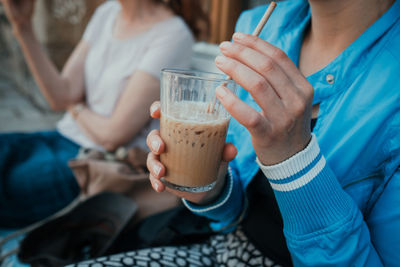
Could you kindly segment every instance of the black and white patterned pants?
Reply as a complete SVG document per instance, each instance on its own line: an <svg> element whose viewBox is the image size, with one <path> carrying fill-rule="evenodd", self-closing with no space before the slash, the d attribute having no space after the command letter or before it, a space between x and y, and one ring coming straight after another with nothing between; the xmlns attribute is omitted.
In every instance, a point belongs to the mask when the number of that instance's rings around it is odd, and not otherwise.
<svg viewBox="0 0 400 267"><path fill-rule="evenodd" d="M256 266L279 266L265 256L258 250L254 246L240 229L230 234L212 236L208 241L204 243L187 246L165 247L145 249L103 257L93 260L86 261L66 267L94 267L113 266L117 267L132 266L139 266L160 267L169 266L173 267L178 266L231 266L235 267Z"/></svg>

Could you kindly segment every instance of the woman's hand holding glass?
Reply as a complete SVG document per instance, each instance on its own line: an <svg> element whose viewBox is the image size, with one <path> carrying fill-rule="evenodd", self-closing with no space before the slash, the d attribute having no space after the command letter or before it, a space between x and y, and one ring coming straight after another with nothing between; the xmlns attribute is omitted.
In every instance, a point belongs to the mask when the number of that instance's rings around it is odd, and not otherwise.
<svg viewBox="0 0 400 267"><path fill-rule="evenodd" d="M250 93L261 109L259 113L222 86L217 89L217 96L229 113L250 132L254 149L261 163L265 165L271 165L279 163L289 158L306 147L311 137L310 123L312 108L313 88L295 65L284 52L261 39L247 34L236 33L233 38L234 42L223 42L220 47L224 56L217 57L216 62L217 66ZM154 189L158 192L164 191L167 187L159 180L166 172L165 166L160 162L159 155L165 152L165 145L160 136L159 131L155 130L150 133L147 139L147 144L151 151L148 157L147 164L150 171L150 180ZM211 191L203 193L190 193L177 191L167 188L167 190L194 203L203 204L211 202L219 195L224 186L227 162L231 161L236 155L236 148L231 144L226 144L223 156L223 161L216 186ZM160 119L160 102L155 102L151 108L151 117Z"/></svg>
<svg viewBox="0 0 400 267"><path fill-rule="evenodd" d="M158 192L162 192L166 189L174 194L191 202L203 205L210 203L218 197L224 186L228 162L234 159L237 153L236 149L232 144L228 143L225 146L223 154L223 161L219 170L217 182L213 189L207 192L197 193L193 193L178 191L165 186L160 180L167 171L165 167L160 161L160 154L165 153L165 144L161 138L159 130L154 130L147 136L147 144L151 151L148 156L147 161L147 166L150 172L150 181L154 190ZM160 118L161 115L160 110L160 102L157 101L153 103L150 109L151 118Z"/></svg>
<svg viewBox="0 0 400 267"><path fill-rule="evenodd" d="M233 37L233 42L223 42L220 46L223 55L216 58L217 67L227 74L247 91L249 92L261 109L260 113L255 110L224 88L220 86L217 90L218 99L231 115L250 132L253 146L260 162L266 165L273 165L281 162L289 158L306 147L311 137L310 123L312 108L313 88L296 66L282 50L257 37L237 32Z"/></svg>

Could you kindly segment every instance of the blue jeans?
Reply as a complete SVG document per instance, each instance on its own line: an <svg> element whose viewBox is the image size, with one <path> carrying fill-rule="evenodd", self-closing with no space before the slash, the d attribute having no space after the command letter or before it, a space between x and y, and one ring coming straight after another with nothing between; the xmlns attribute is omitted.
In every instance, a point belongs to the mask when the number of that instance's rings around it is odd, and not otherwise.
<svg viewBox="0 0 400 267"><path fill-rule="evenodd" d="M79 150L79 146L60 135L57 131L47 131L49 132L27 133L14 133L0 134L0 227L9 227L14 228L21 227L47 217L68 204L79 194L79 187L72 173L67 164L68 161L76 156Z"/></svg>

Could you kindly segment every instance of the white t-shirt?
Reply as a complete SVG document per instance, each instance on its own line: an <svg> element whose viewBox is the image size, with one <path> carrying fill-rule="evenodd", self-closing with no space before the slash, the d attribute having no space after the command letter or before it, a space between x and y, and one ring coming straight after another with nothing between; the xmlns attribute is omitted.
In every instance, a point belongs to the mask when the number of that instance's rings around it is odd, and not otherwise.
<svg viewBox="0 0 400 267"><path fill-rule="evenodd" d="M91 45L86 59L84 72L86 104L93 111L103 116L111 116L119 97L126 88L127 82L134 72L138 70L144 71L159 79L161 68L189 68L192 54L193 37L188 27L180 17L174 17L158 23L145 32L128 39L120 40L113 37L113 26L121 8L117 1L108 1L97 8L84 33L83 39ZM93 148L104 150L100 145L96 144L83 132L70 114L66 113L57 125L57 129L62 135L83 147ZM146 149L145 141L148 133L153 129L158 128L158 120L151 120L131 141L127 146L139 146Z"/></svg>

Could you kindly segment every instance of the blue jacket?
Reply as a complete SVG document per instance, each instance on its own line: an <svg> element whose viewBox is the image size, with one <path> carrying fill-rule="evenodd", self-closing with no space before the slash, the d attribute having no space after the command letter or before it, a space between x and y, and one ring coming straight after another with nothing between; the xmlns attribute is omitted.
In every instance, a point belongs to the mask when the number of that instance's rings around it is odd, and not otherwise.
<svg viewBox="0 0 400 267"><path fill-rule="evenodd" d="M344 51L327 66L307 78L315 88L314 103L320 103L318 118L313 134L313 140L305 150L277 166L261 166L273 189L284 220L284 233L294 264L300 266L400 266L400 260L400 53L400 0L396 0L392 7ZM212 226L217 230L236 222L243 212L246 200L245 189L260 168L247 130L236 121L232 119L227 139L238 147L238 155L230 165L230 175L224 191L215 204L205 207L183 201L190 210L215 220ZM260 37L282 49L297 65L304 31L310 22L310 9L306 0L291 0L279 3ZM237 31L251 33L267 7L262 6L242 14L237 24ZM240 89L239 97L254 108L260 109L247 91Z"/></svg>

